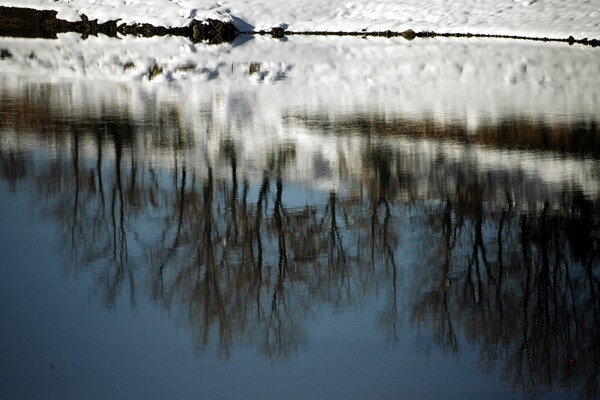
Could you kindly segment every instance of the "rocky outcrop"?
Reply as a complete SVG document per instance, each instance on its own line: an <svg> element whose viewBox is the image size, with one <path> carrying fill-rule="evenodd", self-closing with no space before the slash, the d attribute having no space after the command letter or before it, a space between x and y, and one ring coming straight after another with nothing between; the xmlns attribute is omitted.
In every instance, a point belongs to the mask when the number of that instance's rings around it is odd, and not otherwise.
<svg viewBox="0 0 600 400"><path fill-rule="evenodd" d="M193 20L189 26L181 27L172 27L156 26L149 24L132 24L120 23L116 20L99 23L97 19L92 20L82 13L79 21L68 21L57 18L57 11L51 10L37 10L28 8L8 7L0 6L0 36L31 38L56 38L56 34L68 32L79 32L85 38L91 35L103 34L110 36L116 36L116 34L142 36L146 37L170 35L190 37L193 41L206 41L210 43L231 42L239 33L232 23L209 19L204 21Z"/></svg>
<svg viewBox="0 0 600 400"><path fill-rule="evenodd" d="M58 19L56 18L57 12L52 10L36 10L27 8L5 7L0 5L0 36L6 36L30 38L51 38L55 37L58 29Z"/></svg>
<svg viewBox="0 0 600 400"><path fill-rule="evenodd" d="M196 41L207 41L210 43L215 43L230 42L240 33L231 22L225 22L218 20L209 19L204 21L193 20L191 27L191 38Z"/></svg>

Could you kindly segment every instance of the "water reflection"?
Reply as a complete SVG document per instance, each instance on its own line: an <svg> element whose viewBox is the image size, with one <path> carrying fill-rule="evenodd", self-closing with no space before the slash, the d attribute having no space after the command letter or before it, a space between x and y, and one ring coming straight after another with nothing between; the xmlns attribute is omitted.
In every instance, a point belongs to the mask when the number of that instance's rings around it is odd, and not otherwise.
<svg viewBox="0 0 600 400"><path fill-rule="evenodd" d="M408 323L419 328L419 343L427 352L440 350L456 355L467 345L479 350L479 367L484 374L499 370L505 383L532 396L539 388L568 387L590 398L598 398L600 358L599 279L600 252L599 129L596 119L551 123L533 121L518 115L474 130L421 117L389 117L374 113L331 116L292 110L272 120L246 125L220 121L213 104L223 101L218 96L198 105L202 126L192 126L176 100L149 101L135 119L119 106L73 110L48 100L56 86L35 85L6 94L0 106L0 175L12 191L28 192L37 213L56 222L60 229L60 247L74 275L92 269L94 291L109 308L123 295L133 304L150 299L186 324L199 355L213 347L226 359L237 345L254 346L265 359L288 358L306 347L310 340L307 327L325 306L343 313L373 301L381 304L380 312L373 317L385 341L395 343ZM297 139L274 132L279 125L294 131ZM235 100L244 114L244 106L244 95Z"/></svg>

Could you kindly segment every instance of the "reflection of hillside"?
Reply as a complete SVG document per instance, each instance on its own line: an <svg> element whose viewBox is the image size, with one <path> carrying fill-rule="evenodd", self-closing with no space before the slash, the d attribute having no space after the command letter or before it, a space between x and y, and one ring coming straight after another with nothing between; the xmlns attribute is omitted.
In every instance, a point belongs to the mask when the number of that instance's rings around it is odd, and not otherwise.
<svg viewBox="0 0 600 400"><path fill-rule="evenodd" d="M238 168L246 172L252 182L259 182L265 169L272 170L276 162L273 148L295 153L282 171L282 178L310 187L319 187L350 194L360 189L367 166L363 165L364 154L370 152L365 144L378 148L384 145L398 158L390 167L391 173L403 173L403 169L410 169L414 179L411 193L401 190L396 194L410 197L427 195L432 188L425 186L423 176L430 175L432 164L470 161L480 171L494 170L511 178L516 203L522 205L530 196L523 192L536 192L538 196L554 196L560 191L581 188L585 195L596 195L599 189L597 172L600 154L597 116L581 116L561 122L541 118L509 117L496 121L490 118L488 123L461 124L449 116L450 123L440 123L440 116L407 115L402 117L384 110L357 114L346 111L326 114L313 113L308 105L307 111L271 104L267 110L256 106L256 92L209 92L193 99L173 98L170 92L163 96L155 92L144 93L140 87L116 86L99 97L97 106L89 97L94 94L76 86L38 84L25 84L22 89L3 91L0 111L4 130L21 132L20 138L35 142L38 136L25 136L24 132L44 132L58 135L93 127L101 133L104 128L97 122L130 126L135 138L130 144L139 156L151 159L154 164L168 166L172 161L172 145L181 150L178 156L191 160L203 175L210 165L218 165L224 143L236 143ZM229 167L213 169L215 176L227 176ZM81 148L86 153L88 138L81 137ZM8 149L14 144L4 141L3 148Z"/></svg>
<svg viewBox="0 0 600 400"><path fill-rule="evenodd" d="M600 197L597 191L597 126L591 123L581 136L578 125L545 127L543 123L510 124L505 137L517 143L502 143L502 124L462 137L458 127L442 127L427 120L386 120L377 116L331 119L316 117L298 122L282 117L281 126L243 124L244 119L221 118L210 101L195 111L202 115L202 124L191 126L176 101L158 101L136 117L117 107L70 114L36 93L1 102L0 151L0 176L15 190L30 190L35 209L56 222L61 231L62 247L74 273L89 269L95 273L94 287L109 308L122 296L129 296L132 303L148 298L186 323L198 352L215 347L224 358L239 344L256 347L267 358L289 357L309 342L307 323L324 306L344 310L380 296L383 306L375 321L390 341L396 340L406 319L422 328L421 340L452 352L460 353L459 335L479 350L482 369L501 368L507 382L528 393L544 387L567 384L582 388L591 398L597 395L600 352L596 340L599 331ZM502 160L524 153L519 149L527 148L533 164L545 160L545 153L565 153L543 165L568 166L584 176L560 175L552 187L536 175ZM327 190L309 192L301 187L321 177L337 182ZM294 125L299 136L278 137L280 130ZM412 280L403 286L399 276L404 274ZM584 136L593 144L581 151ZM538 140L546 131L553 140ZM586 155L591 165L577 162ZM253 131L247 126L267 128Z"/></svg>
<svg viewBox="0 0 600 400"><path fill-rule="evenodd" d="M600 157L600 127L596 119L555 122L550 123L538 118L532 119L525 116L519 116L481 123L475 127L453 121L445 123L433 118L408 116L403 118L393 118L376 115L353 115L333 120L323 115L293 116L292 119L311 128L327 127L332 133L351 134L355 133L375 137L386 137L403 136L421 139L446 140L455 142L477 144L496 149L516 149L532 151L540 151Z"/></svg>

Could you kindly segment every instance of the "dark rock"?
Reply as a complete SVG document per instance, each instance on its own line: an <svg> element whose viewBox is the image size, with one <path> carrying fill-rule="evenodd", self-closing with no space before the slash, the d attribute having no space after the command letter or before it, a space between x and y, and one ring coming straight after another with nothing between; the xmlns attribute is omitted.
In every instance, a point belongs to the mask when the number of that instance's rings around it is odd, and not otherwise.
<svg viewBox="0 0 600 400"><path fill-rule="evenodd" d="M400 33L401 34L399 35L408 40L412 40L415 39L416 35L416 33L411 29L409 29L405 31Z"/></svg>
<svg viewBox="0 0 600 400"><path fill-rule="evenodd" d="M207 41L212 44L217 44L225 42L230 42L240 33L231 22L225 22L218 20L208 19L204 21L200 21L194 20L191 25L192 29L192 39L195 41Z"/></svg>
<svg viewBox="0 0 600 400"><path fill-rule="evenodd" d="M74 24L74 31L81 33L84 39L91 35L97 36L98 32L98 28L97 19L93 20L89 20L86 14L80 14L81 21Z"/></svg>
<svg viewBox="0 0 600 400"><path fill-rule="evenodd" d="M108 21L102 24L97 25L97 28L98 32L104 34L108 36L116 36L117 32L117 24L118 20L113 20L115 21Z"/></svg>
<svg viewBox="0 0 600 400"><path fill-rule="evenodd" d="M37 10L28 8L8 7L0 6L0 36L18 37L27 38L56 38L56 29L52 29L55 26L57 11L49 10Z"/></svg>
<svg viewBox="0 0 600 400"><path fill-rule="evenodd" d="M285 33L284 28L280 27L273 27L271 31L271 34L273 38L283 38Z"/></svg>
<svg viewBox="0 0 600 400"><path fill-rule="evenodd" d="M431 31L422 31L417 33L416 32L416 37L424 38L428 38L435 37L436 35L436 33Z"/></svg>

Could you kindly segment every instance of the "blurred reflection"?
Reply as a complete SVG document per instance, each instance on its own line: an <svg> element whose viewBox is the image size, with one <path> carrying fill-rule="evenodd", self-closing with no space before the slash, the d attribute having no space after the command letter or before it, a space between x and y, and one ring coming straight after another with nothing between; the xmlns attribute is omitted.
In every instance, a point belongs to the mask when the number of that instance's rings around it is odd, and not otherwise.
<svg viewBox="0 0 600 400"><path fill-rule="evenodd" d="M108 307L114 307L119 296L128 296L132 304L148 296L188 326L198 353L214 347L226 358L236 344L255 346L266 359L288 358L309 343L307 324L325 304L342 311L375 299L383 299L381 312L374 319L389 342L398 340L404 322L418 326L424 349L438 348L457 355L461 350L461 336L480 351L480 368L485 373L499 367L506 382L530 396L540 387L572 386L590 398L598 397L600 313L600 200L597 169L600 131L595 121L556 125L510 120L479 128L474 134L459 125L440 125L426 118L389 120L376 114L348 116L333 121L321 115L285 115L285 123L308 129L317 139L327 137L334 149L332 157L292 140L274 141L251 160L233 122L220 123L210 103L202 105L204 138L193 133L176 102L164 101L146 109L142 121L131 119L117 107L98 114L70 114L43 99L49 88L38 87L39 93L20 93L1 103L0 175L13 191L30 191L37 211L59 223L62 245L74 274L91 269L95 277L94 288ZM339 184L328 189L309 191L302 187L319 175ZM546 181L544 173L526 169L537 165L566 168L554 181ZM513 155L529 157L529 164L514 165ZM293 173L301 163L313 166L302 175Z"/></svg>
<svg viewBox="0 0 600 400"><path fill-rule="evenodd" d="M529 395L533 395L538 387L570 386L575 382L583 382L583 390L588 397L598 397L598 303L597 294L598 289L599 241L598 206L576 192L564 198L564 206L557 210L550 210L548 202L527 213L518 212L508 197L499 208L491 208L483 199L482 190L489 182L474 182L462 189L460 195L446 200L438 206L427 209L433 235L431 245L437 244L435 255L429 252L428 271L419 271L419 293L414 294L413 321L433 332L435 343L454 354L461 350L456 337L464 335L470 343L480 348L480 368L484 373L500 366L505 380L516 389L522 389Z"/></svg>

